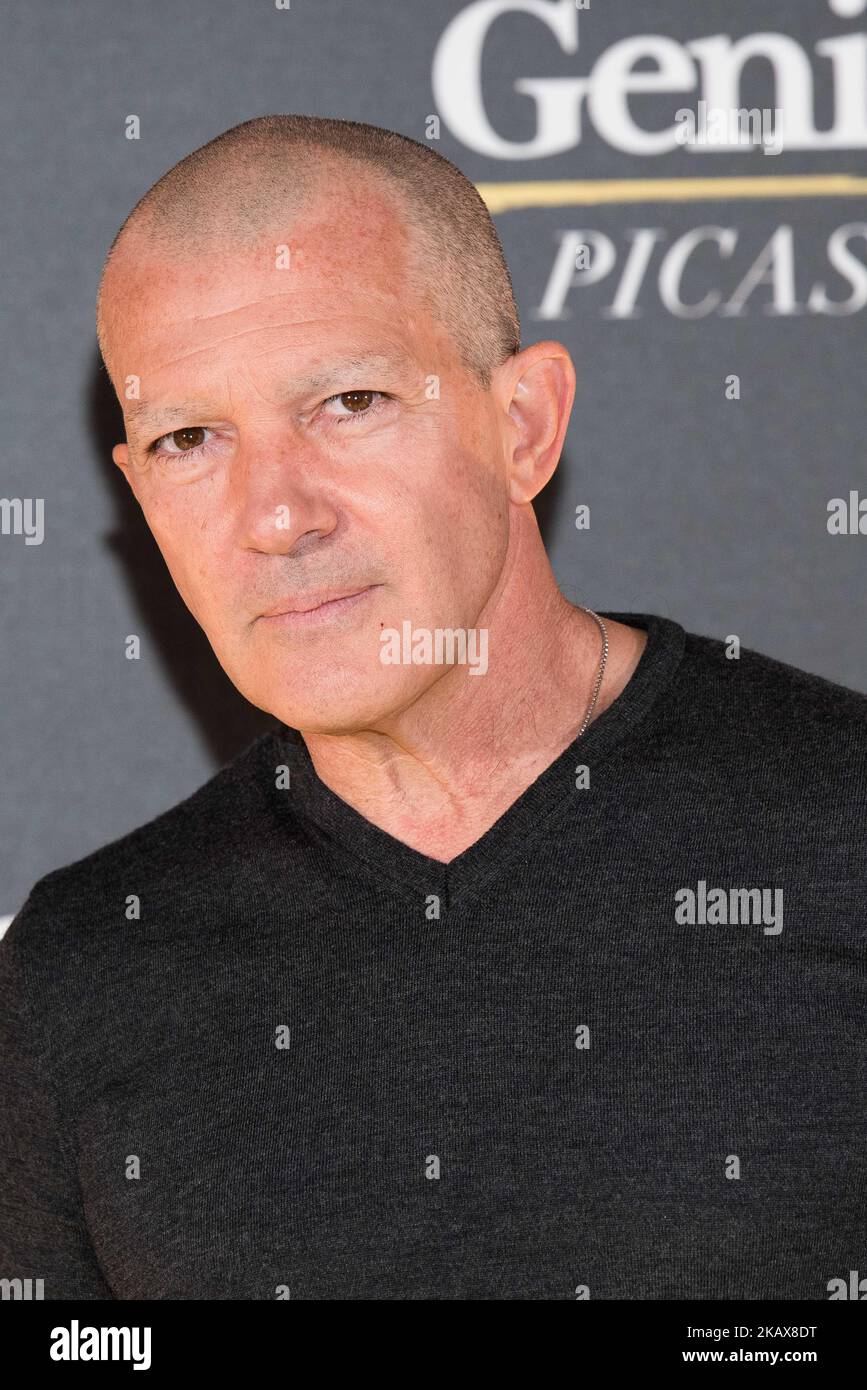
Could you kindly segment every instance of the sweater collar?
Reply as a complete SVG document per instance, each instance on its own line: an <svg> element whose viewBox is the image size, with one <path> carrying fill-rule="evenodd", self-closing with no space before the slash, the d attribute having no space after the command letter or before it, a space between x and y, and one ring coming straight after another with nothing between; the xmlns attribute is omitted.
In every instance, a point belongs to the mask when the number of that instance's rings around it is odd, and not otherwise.
<svg viewBox="0 0 867 1390"><path fill-rule="evenodd" d="M266 757L272 768L283 763L290 769L290 788L273 791L280 816L295 815L331 850L351 859L387 891L398 893L422 911L428 895L436 895L444 908L476 898L492 880L510 864L532 855L533 842L551 820L571 804L584 816L592 813L593 797L576 789L575 769L579 765L589 766L593 790L600 788L612 750L637 729L655 702L671 683L683 655L686 632L676 621L653 614L601 612L602 617L647 630L647 641L636 668L619 697L592 722L582 737L574 739L541 773L480 838L446 864L417 851L375 825L336 794L318 777L301 734L281 722L264 740Z"/></svg>

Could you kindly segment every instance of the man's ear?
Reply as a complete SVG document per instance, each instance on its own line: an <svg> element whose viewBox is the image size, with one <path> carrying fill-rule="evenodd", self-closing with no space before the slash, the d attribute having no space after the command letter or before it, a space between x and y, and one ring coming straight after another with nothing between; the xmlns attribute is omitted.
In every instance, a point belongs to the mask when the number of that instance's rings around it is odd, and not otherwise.
<svg viewBox="0 0 867 1390"><path fill-rule="evenodd" d="M128 476L129 462L129 450L128 445L126 442L115 445L112 451L112 458L116 465Z"/></svg>
<svg viewBox="0 0 867 1390"><path fill-rule="evenodd" d="M575 369L570 355L565 346L553 340L546 340L529 347L509 359L498 370L510 369L502 383L503 397L512 424L509 465L509 487L511 500L517 504L530 503L548 482L558 464L572 408L576 386Z"/></svg>

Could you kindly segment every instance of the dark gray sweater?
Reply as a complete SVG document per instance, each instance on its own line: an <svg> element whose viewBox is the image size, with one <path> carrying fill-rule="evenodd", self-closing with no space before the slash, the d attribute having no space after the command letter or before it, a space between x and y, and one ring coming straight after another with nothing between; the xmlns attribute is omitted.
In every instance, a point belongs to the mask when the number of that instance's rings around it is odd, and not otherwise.
<svg viewBox="0 0 867 1390"><path fill-rule="evenodd" d="M654 615L608 614L650 633L628 688L472 847L444 866L377 829L317 780L301 737L280 723L181 804L110 845L40 879L0 945L0 1278L45 1279L45 1298L294 1299L827 1299L852 1269L867 1275L865 1228L867 698L750 651L728 660L723 645Z"/></svg>

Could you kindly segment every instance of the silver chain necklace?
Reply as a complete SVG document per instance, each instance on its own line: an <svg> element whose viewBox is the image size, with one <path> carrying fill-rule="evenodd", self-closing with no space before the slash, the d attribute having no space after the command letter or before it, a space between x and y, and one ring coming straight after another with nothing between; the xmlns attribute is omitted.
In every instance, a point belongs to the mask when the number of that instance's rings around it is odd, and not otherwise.
<svg viewBox="0 0 867 1390"><path fill-rule="evenodd" d="M598 698L602 683L606 666L609 648L607 631L603 620L593 611L581 604L575 605L593 618L599 626L602 637L602 655L597 674L593 693L577 738L583 735L589 723Z"/></svg>

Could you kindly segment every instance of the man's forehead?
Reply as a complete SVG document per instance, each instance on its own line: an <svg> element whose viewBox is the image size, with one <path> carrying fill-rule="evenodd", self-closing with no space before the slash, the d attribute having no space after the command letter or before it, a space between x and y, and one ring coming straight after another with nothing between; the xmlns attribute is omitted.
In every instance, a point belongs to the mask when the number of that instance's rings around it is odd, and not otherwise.
<svg viewBox="0 0 867 1390"><path fill-rule="evenodd" d="M115 333L148 332L233 319L241 327L287 322L361 311L365 305L379 305L383 313L390 314L397 303L412 311L413 292L382 256L367 261L344 262L331 251L319 260L300 250L270 246L264 253L235 255L215 254L214 258L150 258L141 260L121 279L118 273L107 284L103 310Z"/></svg>
<svg viewBox="0 0 867 1390"><path fill-rule="evenodd" d="M141 395L164 401L189 385L193 392L210 376L242 367L252 376L260 376L265 390L281 372L316 390L313 358L321 358L321 386L331 385L330 359L339 365L355 356L403 357L402 369L415 357L417 371L437 372L437 358L452 356L444 332L411 268L405 221L383 208L358 207L359 199L349 198L343 206L332 200L316 203L287 226L262 229L254 244L209 243L205 251L161 249L157 235L137 232L127 241L107 280L103 311L103 344L115 387L132 375L141 379ZM387 240L370 239L376 228L390 232ZM386 363L369 363L373 371L385 370ZM128 422L132 409L124 403Z"/></svg>
<svg viewBox="0 0 867 1390"><path fill-rule="evenodd" d="M292 296L273 296L216 312L144 318L134 330L125 334L122 325L113 336L113 356L125 375L132 374L164 383L202 379L242 371L266 381L271 373L314 374L318 366L328 371L331 361L380 358L379 366L394 366L401 358L428 361L436 354L435 326L424 311L413 311L406 305L398 315L394 305L367 301L352 303L343 298L321 295L312 303L304 303Z"/></svg>
<svg viewBox="0 0 867 1390"><path fill-rule="evenodd" d="M276 265L273 246L266 255L220 254L211 263L196 258L155 260L149 257L132 266L124 281L118 276L108 285L103 314L104 338L114 363L123 375L145 371L201 353L265 353L285 347L302 349L320 337L325 345L342 334L366 333L368 320L393 330L399 324L405 337L428 336L434 328L428 310L379 256L344 269L330 250L323 260L291 252Z"/></svg>
<svg viewBox="0 0 867 1390"><path fill-rule="evenodd" d="M369 351L323 353L319 350L311 365L298 369L288 360L281 362L280 378L264 391L255 384L255 372L245 373L242 382L234 384L235 393L245 387L256 396L275 394L287 403L307 395L357 387L404 383L410 383L419 375L420 367L413 353L396 344ZM188 420L191 410L208 411L210 401L216 402L225 390L225 382L221 374L209 392L206 382L155 392L153 398L147 397L127 403L124 414L129 428L143 433L150 429ZM159 378L154 378L151 385L159 387Z"/></svg>

